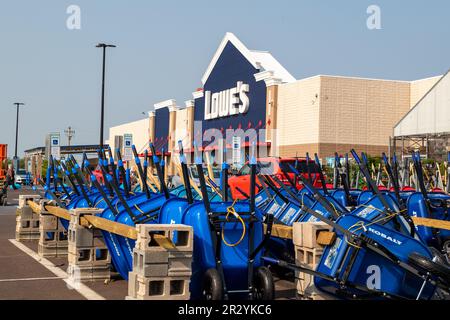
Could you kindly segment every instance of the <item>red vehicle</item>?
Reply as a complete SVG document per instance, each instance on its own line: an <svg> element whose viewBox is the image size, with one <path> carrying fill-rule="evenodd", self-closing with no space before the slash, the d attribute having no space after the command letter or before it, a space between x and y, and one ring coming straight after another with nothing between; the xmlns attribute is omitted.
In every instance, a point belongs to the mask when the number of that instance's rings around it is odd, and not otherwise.
<svg viewBox="0 0 450 320"><path fill-rule="evenodd" d="M281 181L287 185L290 185L289 180L294 181L294 174L291 170L289 164L295 167L296 161L298 170L302 173L305 178L308 178L306 159L282 158L270 157L272 158L259 158L258 162L260 169L260 174L264 175L275 176ZM248 161L240 170L238 174L229 178L228 182L229 182L230 189L233 199L245 199L246 197L243 193L250 195L250 167ZM309 166L309 170L311 178L315 187L320 188L321 186L320 178L315 163L310 161ZM296 186L299 191L302 187L300 181L298 181ZM285 171L290 178L288 179L284 173ZM256 193L259 191L256 188ZM257 183L259 185L258 180Z"/></svg>

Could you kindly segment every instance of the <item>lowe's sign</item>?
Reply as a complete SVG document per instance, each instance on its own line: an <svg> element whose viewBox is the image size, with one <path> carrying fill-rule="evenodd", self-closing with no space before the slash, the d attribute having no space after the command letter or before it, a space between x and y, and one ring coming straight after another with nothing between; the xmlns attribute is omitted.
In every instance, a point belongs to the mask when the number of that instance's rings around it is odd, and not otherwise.
<svg viewBox="0 0 450 320"><path fill-rule="evenodd" d="M248 84L244 84L242 81L238 81L236 87L218 92L212 93L209 91L205 91L204 98L205 103L204 108L204 120L209 120L226 117L239 114L244 114L248 112L250 103L250 100L248 95L250 91L250 87Z"/></svg>
<svg viewBox="0 0 450 320"><path fill-rule="evenodd" d="M195 136L202 135L206 130L213 129L224 131L230 129L236 130L242 128L243 130L252 129L258 130L264 129L266 121L266 86L264 81L256 81L255 75L261 71L254 67L244 55L230 42L228 42L218 56L203 84L203 94L195 97L194 108L194 121L201 124L201 129L195 130Z"/></svg>

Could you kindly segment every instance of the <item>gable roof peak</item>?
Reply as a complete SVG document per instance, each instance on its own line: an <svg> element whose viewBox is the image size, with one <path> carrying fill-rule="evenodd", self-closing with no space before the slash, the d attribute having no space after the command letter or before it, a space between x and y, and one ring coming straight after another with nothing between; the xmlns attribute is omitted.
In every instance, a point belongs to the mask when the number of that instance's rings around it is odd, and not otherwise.
<svg viewBox="0 0 450 320"><path fill-rule="evenodd" d="M292 82L296 80L268 51L250 50L231 32L227 32L222 40L211 61L205 73L202 78L202 83L204 86L227 44L230 43L240 52L255 69L261 69L273 71L284 82Z"/></svg>

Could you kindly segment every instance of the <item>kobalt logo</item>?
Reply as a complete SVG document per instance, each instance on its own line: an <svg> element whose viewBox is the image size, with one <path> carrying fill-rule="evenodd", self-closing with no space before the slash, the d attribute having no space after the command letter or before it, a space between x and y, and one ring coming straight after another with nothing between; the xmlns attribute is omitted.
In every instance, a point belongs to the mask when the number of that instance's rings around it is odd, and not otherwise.
<svg viewBox="0 0 450 320"><path fill-rule="evenodd" d="M248 95L249 91L249 85L244 83L240 81L235 88L233 88L219 92L213 93L212 94L210 90L205 92L205 109L204 119L209 120L239 114L244 114L248 112L249 107L250 103Z"/></svg>
<svg viewBox="0 0 450 320"><path fill-rule="evenodd" d="M394 238L383 233L379 231L369 227L369 232L371 232L381 237L398 245L400 245L403 243L397 239Z"/></svg>

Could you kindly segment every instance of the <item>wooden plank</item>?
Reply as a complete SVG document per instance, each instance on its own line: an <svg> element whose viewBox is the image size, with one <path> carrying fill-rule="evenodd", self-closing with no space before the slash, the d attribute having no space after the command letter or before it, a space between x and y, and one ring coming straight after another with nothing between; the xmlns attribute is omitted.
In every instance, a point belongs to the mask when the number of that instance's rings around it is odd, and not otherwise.
<svg viewBox="0 0 450 320"><path fill-rule="evenodd" d="M273 223L272 230L272 236L275 237L285 239L293 239L293 228L289 226L274 224ZM265 224L264 224L264 229L265 233L267 229L267 225Z"/></svg>
<svg viewBox="0 0 450 320"><path fill-rule="evenodd" d="M27 204L28 204L34 213L39 214L40 214L40 205L33 201L29 200L28 200Z"/></svg>
<svg viewBox="0 0 450 320"><path fill-rule="evenodd" d="M85 215L80 218L80 223L82 226L90 228L93 227L112 233L132 239L137 240L137 232L136 228L109 220L103 218L90 215ZM65 209L53 206L48 206L48 204L45 208L47 212L53 215L66 220L70 220L70 212ZM40 213L40 205L36 204L35 202L29 201L28 204L32 209L36 213Z"/></svg>
<svg viewBox="0 0 450 320"><path fill-rule="evenodd" d="M420 226L431 227L441 229L450 230L450 221L439 220L433 219L414 217L412 217L413 221L414 221L415 225Z"/></svg>
<svg viewBox="0 0 450 320"><path fill-rule="evenodd" d="M56 216L65 220L70 220L70 214L68 210L59 207L53 206L47 206L49 205L45 206L46 211L50 213L55 216Z"/></svg>
<svg viewBox="0 0 450 320"><path fill-rule="evenodd" d="M118 235L131 239L136 240L138 234L136 228L123 224L106 219L100 217L89 215L85 215L80 218L80 224L86 227L93 227Z"/></svg>
<svg viewBox="0 0 450 320"><path fill-rule="evenodd" d="M332 245L334 242L336 238L336 233L327 231L320 231L317 238L317 242L318 244L323 246Z"/></svg>

